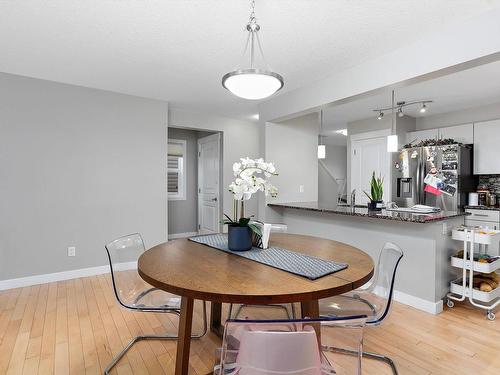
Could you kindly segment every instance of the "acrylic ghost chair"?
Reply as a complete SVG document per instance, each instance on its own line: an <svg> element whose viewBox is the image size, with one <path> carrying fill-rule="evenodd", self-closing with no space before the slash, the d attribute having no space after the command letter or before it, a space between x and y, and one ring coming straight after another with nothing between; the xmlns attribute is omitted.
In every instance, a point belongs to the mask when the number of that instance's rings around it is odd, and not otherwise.
<svg viewBox="0 0 500 375"><path fill-rule="evenodd" d="M246 375L267 375L294 374L306 375L361 374L361 359L363 332L366 316L351 316L353 317L291 320L226 320L222 346L216 353L216 364L214 370L214 375L227 375L231 374ZM348 351L350 355L346 355L329 349L335 345Z"/></svg>
<svg viewBox="0 0 500 375"><path fill-rule="evenodd" d="M369 284L361 288L348 293L336 296L326 299L320 300L320 316L327 317L339 317L360 314L367 315L366 326L378 326L388 317L392 304L394 283L397 269L400 262L403 256L403 251L395 244L388 242L384 246L380 254L374 276ZM363 352L363 357L383 361L391 367L393 374L398 374L395 364L389 357L379 354L368 352Z"/></svg>
<svg viewBox="0 0 500 375"><path fill-rule="evenodd" d="M105 245L111 271L113 290L118 303L124 308L135 311L157 313L167 313L180 316L180 298L176 296L169 294L144 282L137 272L137 261L140 256L145 250L145 246L142 237L139 233L133 234L121 237ZM175 340L179 337L175 334L143 334L133 338L119 354L115 356L103 373L108 374L112 369L128 351L136 343L143 340ZM198 339L206 335L207 329L206 304L203 300L203 331L199 334L191 336L194 339Z"/></svg>

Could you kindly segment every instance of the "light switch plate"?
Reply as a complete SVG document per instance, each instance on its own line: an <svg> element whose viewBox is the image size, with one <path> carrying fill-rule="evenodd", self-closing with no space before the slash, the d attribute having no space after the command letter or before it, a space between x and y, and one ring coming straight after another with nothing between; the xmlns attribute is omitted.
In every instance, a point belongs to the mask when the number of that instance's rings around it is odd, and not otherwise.
<svg viewBox="0 0 500 375"><path fill-rule="evenodd" d="M72 257L76 256L76 247L71 246L73 247L68 247L67 251L67 255L70 257Z"/></svg>

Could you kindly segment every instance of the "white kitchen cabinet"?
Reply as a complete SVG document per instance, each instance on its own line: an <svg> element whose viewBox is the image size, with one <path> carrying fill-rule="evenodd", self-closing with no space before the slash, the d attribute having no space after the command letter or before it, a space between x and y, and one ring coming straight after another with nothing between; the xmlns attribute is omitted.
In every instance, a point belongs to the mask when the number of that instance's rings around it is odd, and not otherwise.
<svg viewBox="0 0 500 375"><path fill-rule="evenodd" d="M425 130L421 130L407 133L407 143L417 144L422 141L430 139L438 139L439 137L439 133L438 129L427 129Z"/></svg>
<svg viewBox="0 0 500 375"><path fill-rule="evenodd" d="M452 138L459 143L468 144L472 144L474 139L474 134L473 123L432 129L420 130L412 132L407 133L407 143L412 142L412 144L416 144L423 140Z"/></svg>
<svg viewBox="0 0 500 375"><path fill-rule="evenodd" d="M454 126L439 128L439 138L444 139L448 139L450 138L455 140L456 142L464 144L473 144L474 140L474 132L473 125L471 122L470 124L466 124Z"/></svg>
<svg viewBox="0 0 500 375"><path fill-rule="evenodd" d="M500 174L500 119L496 120L474 123L474 174Z"/></svg>

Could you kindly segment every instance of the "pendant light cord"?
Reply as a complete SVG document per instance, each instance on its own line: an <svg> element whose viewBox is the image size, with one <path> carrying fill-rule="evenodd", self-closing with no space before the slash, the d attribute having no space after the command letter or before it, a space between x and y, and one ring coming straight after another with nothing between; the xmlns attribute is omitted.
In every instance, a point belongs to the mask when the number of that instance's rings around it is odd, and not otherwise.
<svg viewBox="0 0 500 375"><path fill-rule="evenodd" d="M257 23L257 19L255 15L255 0L250 0L250 13L249 20L246 27L248 33L244 49L240 59L240 64L235 67L235 70L238 70L240 66L244 66L245 56L247 54L249 45L250 45L250 68L254 70L255 64L255 40L257 43L257 47L261 57L264 66L266 70L271 71L272 69L266 60L261 43L259 36L260 27Z"/></svg>
<svg viewBox="0 0 500 375"><path fill-rule="evenodd" d="M391 135L394 135L395 133L395 115L394 111L395 101L395 92L396 91L392 90L392 96L391 121Z"/></svg>
<svg viewBox="0 0 500 375"><path fill-rule="evenodd" d="M321 108L320 113L320 124L319 141L320 145L322 145L322 138L323 122L323 111Z"/></svg>

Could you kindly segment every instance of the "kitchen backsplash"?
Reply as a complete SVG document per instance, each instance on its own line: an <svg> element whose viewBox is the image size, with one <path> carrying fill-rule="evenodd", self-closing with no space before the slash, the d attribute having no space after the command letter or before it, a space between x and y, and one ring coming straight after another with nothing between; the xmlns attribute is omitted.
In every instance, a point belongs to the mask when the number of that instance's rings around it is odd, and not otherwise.
<svg viewBox="0 0 500 375"><path fill-rule="evenodd" d="M499 192L500 194L500 175L483 175L479 176L479 184L488 186L489 190L494 192L498 194Z"/></svg>

